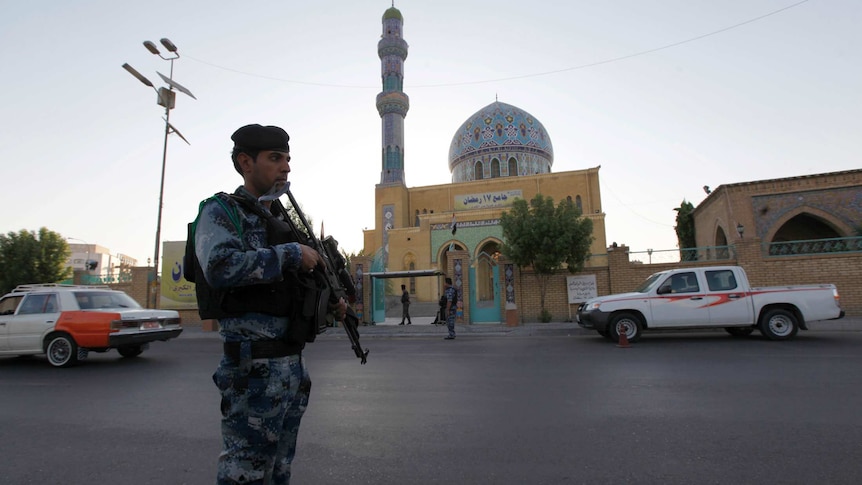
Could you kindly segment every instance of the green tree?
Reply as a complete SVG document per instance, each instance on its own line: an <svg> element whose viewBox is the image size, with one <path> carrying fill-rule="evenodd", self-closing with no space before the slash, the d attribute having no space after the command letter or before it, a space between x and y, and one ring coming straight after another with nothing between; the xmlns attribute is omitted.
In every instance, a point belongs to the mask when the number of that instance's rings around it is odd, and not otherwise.
<svg viewBox="0 0 862 485"><path fill-rule="evenodd" d="M694 221L692 213L694 209L693 204L683 199L679 207L673 209L677 211L675 231L677 235L681 261L692 261L697 259L697 253L695 249L696 243Z"/></svg>
<svg viewBox="0 0 862 485"><path fill-rule="evenodd" d="M61 235L43 227L38 232L23 230L16 233L11 231L6 235L0 235L0 291L2 295L21 284L55 283L69 278L71 274L71 268L65 267L70 254L68 245Z"/></svg>
<svg viewBox="0 0 862 485"><path fill-rule="evenodd" d="M540 301L543 321L551 318L545 307L545 298L550 277L565 265L570 273L575 273L583 269L586 259L590 256L589 249L593 239L592 234L593 226L591 220L583 217L579 208L569 200L563 200L555 208L553 198L537 194L529 203L523 199L516 199L511 209L501 215L504 242L500 251L520 268L532 267L540 289Z"/></svg>

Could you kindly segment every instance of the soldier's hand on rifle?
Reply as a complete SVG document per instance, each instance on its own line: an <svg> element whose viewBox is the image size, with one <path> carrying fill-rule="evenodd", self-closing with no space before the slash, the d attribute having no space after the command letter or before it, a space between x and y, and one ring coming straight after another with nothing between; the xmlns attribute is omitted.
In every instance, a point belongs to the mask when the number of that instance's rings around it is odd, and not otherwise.
<svg viewBox="0 0 862 485"><path fill-rule="evenodd" d="M301 255L300 270L303 272L312 272L317 267L325 265L325 262L320 254L312 247L300 244L302 254Z"/></svg>
<svg viewBox="0 0 862 485"><path fill-rule="evenodd" d="M343 321L345 315L347 310L347 303L343 298L339 298L338 302L329 305L329 310L335 320L340 322Z"/></svg>

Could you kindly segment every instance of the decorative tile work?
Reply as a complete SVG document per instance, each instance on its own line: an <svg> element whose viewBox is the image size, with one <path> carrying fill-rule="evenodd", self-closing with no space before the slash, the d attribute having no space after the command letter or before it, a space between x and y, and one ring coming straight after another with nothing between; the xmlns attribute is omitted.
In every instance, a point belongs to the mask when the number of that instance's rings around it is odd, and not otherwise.
<svg viewBox="0 0 862 485"><path fill-rule="evenodd" d="M464 280L462 259L454 259L454 265L453 286L456 290L458 297L456 315L456 319L463 319L463 304L464 300L463 293L463 288Z"/></svg>
<svg viewBox="0 0 862 485"><path fill-rule="evenodd" d="M431 243L429 247L431 263L437 263L438 250L443 247L448 247L450 241L454 240L466 249L469 254L474 254L479 244L483 241L489 238L495 238L502 242L502 226L499 225L499 220L474 221L458 221L458 230L454 238L449 228L449 224L438 224L432 225L431 236Z"/></svg>
<svg viewBox="0 0 862 485"><path fill-rule="evenodd" d="M495 101L477 112L461 125L455 134L450 145L449 158L449 165L453 175L453 182L459 182L479 179L474 170L477 162L487 165L494 157L506 164L510 158L516 157L524 166L519 175L523 175L549 172L553 162L553 147L549 136L543 125L530 114L514 106ZM516 155L524 153L532 156L525 161ZM487 178L487 172L482 178Z"/></svg>
<svg viewBox="0 0 862 485"><path fill-rule="evenodd" d="M382 206L383 236L383 251L382 260L384 268L388 268L389 250L389 243L388 239L389 235L389 230L394 228L394 212L395 210L394 205L388 205Z"/></svg>
<svg viewBox="0 0 862 485"><path fill-rule="evenodd" d="M505 264L504 267L505 287L506 303L515 303L514 280L514 264Z"/></svg>
<svg viewBox="0 0 862 485"><path fill-rule="evenodd" d="M857 187L846 187L844 188L828 189L794 193L757 196L752 196L752 206L756 223L757 237L764 238L773 229L775 224L789 213L795 212L802 208L813 208L832 215L852 227L858 226L862 212L862 191Z"/></svg>

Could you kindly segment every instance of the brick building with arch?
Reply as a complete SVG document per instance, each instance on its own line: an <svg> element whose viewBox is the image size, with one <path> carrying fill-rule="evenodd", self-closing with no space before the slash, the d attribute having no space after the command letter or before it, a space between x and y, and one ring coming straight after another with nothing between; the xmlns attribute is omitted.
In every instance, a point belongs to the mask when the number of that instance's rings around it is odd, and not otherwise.
<svg viewBox="0 0 862 485"><path fill-rule="evenodd" d="M721 185L709 194L692 212L694 222L697 247L724 246L737 237L754 238L767 245L767 252L781 252L782 244L791 241L805 241L862 236L862 170L845 171Z"/></svg>

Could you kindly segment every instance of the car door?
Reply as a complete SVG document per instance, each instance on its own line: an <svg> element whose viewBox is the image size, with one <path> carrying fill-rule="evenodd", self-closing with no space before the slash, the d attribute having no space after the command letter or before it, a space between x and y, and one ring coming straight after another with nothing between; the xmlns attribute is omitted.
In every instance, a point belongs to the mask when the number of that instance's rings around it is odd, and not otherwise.
<svg viewBox="0 0 862 485"><path fill-rule="evenodd" d="M14 315L23 298L23 295L20 294L16 295L8 295L0 300L0 352L8 350L8 330L14 317Z"/></svg>
<svg viewBox="0 0 862 485"><path fill-rule="evenodd" d="M650 298L650 304L652 316L650 326L656 328L698 326L705 326L709 324L709 313L708 302L705 298L705 294L701 289L695 272L682 272L669 275L658 287L659 289L656 296Z"/></svg>
<svg viewBox="0 0 862 485"><path fill-rule="evenodd" d="M710 293L710 324L719 326L728 325L754 324L754 311L750 293L740 289L737 279L731 269L723 269L719 270L705 270L705 276Z"/></svg>
<svg viewBox="0 0 862 485"><path fill-rule="evenodd" d="M60 315L57 296L53 293L32 293L25 296L16 313L7 325L7 340L8 350L12 352L40 352L42 348L42 337L48 330L52 329Z"/></svg>

